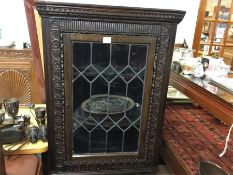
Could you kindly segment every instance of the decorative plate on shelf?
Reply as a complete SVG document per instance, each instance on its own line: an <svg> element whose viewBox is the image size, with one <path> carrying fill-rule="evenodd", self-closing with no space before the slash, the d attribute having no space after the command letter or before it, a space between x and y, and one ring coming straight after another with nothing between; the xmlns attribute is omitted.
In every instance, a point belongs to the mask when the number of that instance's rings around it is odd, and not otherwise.
<svg viewBox="0 0 233 175"><path fill-rule="evenodd" d="M81 104L81 108L86 112L93 114L111 114L124 113L122 112L127 111L132 108L133 108L135 104L133 100L130 98L125 96L113 95L103 94L99 94L101 95L94 95L89 99L88 99Z"/></svg>

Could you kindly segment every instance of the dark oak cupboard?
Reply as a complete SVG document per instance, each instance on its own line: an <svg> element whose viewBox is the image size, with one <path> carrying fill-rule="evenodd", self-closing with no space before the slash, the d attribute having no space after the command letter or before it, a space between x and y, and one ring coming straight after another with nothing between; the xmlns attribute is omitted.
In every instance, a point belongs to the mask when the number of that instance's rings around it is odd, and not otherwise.
<svg viewBox="0 0 233 175"><path fill-rule="evenodd" d="M118 7L47 2L37 1L36 7L42 19L46 82L46 89L48 116L49 149L46 161L48 174L64 173L93 174L151 174L157 170L159 148L161 137L164 111L173 47L177 24L181 21L185 13L184 11Z"/></svg>

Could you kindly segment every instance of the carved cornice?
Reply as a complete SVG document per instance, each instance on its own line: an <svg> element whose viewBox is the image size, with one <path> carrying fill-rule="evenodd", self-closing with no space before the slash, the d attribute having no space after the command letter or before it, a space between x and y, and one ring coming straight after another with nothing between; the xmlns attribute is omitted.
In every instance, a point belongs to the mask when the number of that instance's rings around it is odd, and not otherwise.
<svg viewBox="0 0 233 175"><path fill-rule="evenodd" d="M96 6L91 5L77 4L68 3L46 2L41 1L36 3L36 7L40 15L45 17L48 16L53 17L64 18L68 16L70 17L82 19L82 20L89 19L89 21L106 21L104 20L119 22L141 23L154 24L161 22L166 22L178 24L183 18L186 12L182 11L172 10L142 8L128 7L110 6L94 5Z"/></svg>

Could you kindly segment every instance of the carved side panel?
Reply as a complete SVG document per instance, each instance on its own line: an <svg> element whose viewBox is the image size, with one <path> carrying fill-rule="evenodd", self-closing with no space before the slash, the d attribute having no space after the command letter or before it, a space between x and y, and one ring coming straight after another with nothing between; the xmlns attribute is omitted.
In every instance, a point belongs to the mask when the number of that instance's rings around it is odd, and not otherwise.
<svg viewBox="0 0 233 175"><path fill-rule="evenodd" d="M162 28L160 37L158 37L156 49L155 54L156 52L154 63L153 75L152 80L152 85L150 101L149 118L147 126L148 126L147 131L146 148L146 152L147 160L151 162L153 162L155 154L156 140L157 131L158 123L158 119L160 115L160 110L163 99L161 95L163 87L163 83L165 74L165 66L167 62L167 48L170 36L169 38L168 34L168 30L164 28Z"/></svg>
<svg viewBox="0 0 233 175"><path fill-rule="evenodd" d="M54 137L55 143L54 142L55 158L56 170L59 171L64 171L63 166L64 168L65 156L65 140L64 129L65 125L64 120L64 108L65 104L64 99L65 96L64 91L64 66L63 59L61 53L62 44L61 46L60 27L60 21L58 20L51 20L49 21L50 31L50 47L51 49L49 53L50 53L51 60L51 78L49 79L51 82L51 87L50 87L52 90L51 95L52 95L51 99L53 100L53 124L54 128L52 128L54 133L55 133Z"/></svg>
<svg viewBox="0 0 233 175"><path fill-rule="evenodd" d="M158 162L159 146L162 139L151 139L154 138L161 138L162 130L163 126L164 108L165 108L168 83L169 83L170 67L172 59L173 49L175 39L176 27L175 25L166 24L161 26L161 34L158 39L156 53L156 59L154 68L153 73L153 83L151 92L149 117L147 137L147 158L155 164L159 163ZM156 130L158 132L153 132Z"/></svg>

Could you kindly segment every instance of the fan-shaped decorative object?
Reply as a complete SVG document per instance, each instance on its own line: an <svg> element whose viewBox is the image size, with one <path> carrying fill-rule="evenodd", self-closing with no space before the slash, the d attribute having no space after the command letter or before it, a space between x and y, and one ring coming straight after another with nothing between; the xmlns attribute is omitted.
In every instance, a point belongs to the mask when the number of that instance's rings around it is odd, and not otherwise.
<svg viewBox="0 0 233 175"><path fill-rule="evenodd" d="M11 97L15 97L19 99L21 104L30 103L32 100L31 80L29 72L28 72L25 70L9 69L5 69L0 72L0 99L1 101L7 98Z"/></svg>

